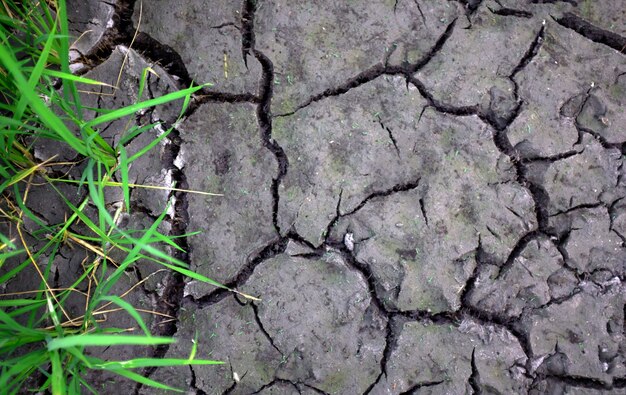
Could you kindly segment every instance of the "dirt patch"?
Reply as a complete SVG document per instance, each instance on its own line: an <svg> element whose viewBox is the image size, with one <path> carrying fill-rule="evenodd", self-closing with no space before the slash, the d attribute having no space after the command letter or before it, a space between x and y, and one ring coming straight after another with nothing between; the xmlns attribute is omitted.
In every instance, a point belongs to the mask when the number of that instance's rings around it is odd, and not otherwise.
<svg viewBox="0 0 626 395"><path fill-rule="evenodd" d="M622 393L626 386L624 324L626 241L626 187L624 180L626 73L622 17L626 11L623 2L559 1L365 1L284 3L269 1L229 2L145 2L141 10L141 43L159 43L132 55L131 77L148 64L162 64L149 94L156 95L192 81L216 83L199 95L167 144L133 171L136 182L157 182L173 178L194 189L225 194L217 199L182 193L169 223L173 232L203 230L202 234L186 238L184 258L195 271L263 299L254 303L207 286L166 275L147 283L139 298L149 295L162 309L164 294L177 321L165 330L180 342L154 351L157 356L182 357L197 333L200 355L227 361L223 367L161 368L145 374L197 394L246 394L581 393ZM115 6L101 5L84 10L72 25L76 33L97 16L99 28L80 47L81 54L108 47L106 59L90 58L81 65L105 81L118 75L103 71L130 44L132 25L108 26L104 20L139 24L139 5L119 0ZM134 209L148 219L163 208L165 195L133 195ZM143 115L171 123L176 107ZM50 222L64 215L54 207L45 209L32 206ZM123 84L116 101L137 94ZM150 267L142 265L135 275L150 276ZM156 393L137 386L137 393Z"/></svg>

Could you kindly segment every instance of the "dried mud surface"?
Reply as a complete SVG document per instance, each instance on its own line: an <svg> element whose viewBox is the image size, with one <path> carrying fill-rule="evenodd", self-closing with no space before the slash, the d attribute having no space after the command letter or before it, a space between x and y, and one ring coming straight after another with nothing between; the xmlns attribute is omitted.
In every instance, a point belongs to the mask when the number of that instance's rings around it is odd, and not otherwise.
<svg viewBox="0 0 626 395"><path fill-rule="evenodd" d="M165 272L146 262L128 276L148 280L131 297L177 319L148 318L156 332L177 337L177 344L152 350L154 356L186 357L195 335L199 340L199 356L225 360L226 365L154 369L142 373L195 394L614 394L626 392L625 286L626 266L626 186L624 162L626 151L626 1L464 0L329 1L201 1L124 1L77 4L71 17L76 36L90 30L75 46L74 69L96 79L114 83L122 66L122 90L93 104L103 109L134 101L141 70L150 64L159 76L151 74L148 95L156 96L192 83L210 82L158 150L130 170L137 183L157 183L225 194L217 198L178 192L164 231L176 235L199 230L203 233L179 239L186 253L177 253L195 271L263 300L256 302ZM164 210L168 195L133 191L129 229L141 226ZM105 393L153 394L157 391L109 377L94 377ZM136 115L137 125L160 121L171 127L180 109L173 105ZM52 224L64 216L60 212L31 196L32 210ZM129 153L144 146L141 135L127 145ZM113 140L124 125L110 125L105 134ZM40 160L57 153L50 146L40 148Z"/></svg>

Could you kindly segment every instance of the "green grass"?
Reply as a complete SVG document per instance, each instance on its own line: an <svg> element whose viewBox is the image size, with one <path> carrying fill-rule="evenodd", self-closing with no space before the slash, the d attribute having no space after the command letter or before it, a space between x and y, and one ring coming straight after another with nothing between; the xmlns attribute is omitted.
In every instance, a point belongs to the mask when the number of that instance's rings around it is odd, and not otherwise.
<svg viewBox="0 0 626 395"><path fill-rule="evenodd" d="M85 114L95 111L81 105L80 85L115 87L71 74L69 67L70 38L64 1L0 0L0 290L12 282L19 282L26 276L34 276L38 287L11 293L0 293L0 392L10 394L23 391L79 394L87 390L97 392L87 380L89 370L104 370L149 386L174 391L177 390L141 375L142 369L148 367L217 364L222 362L196 358L197 342L193 343L189 359L138 358L121 361L106 361L93 356L93 348L123 345L150 346L173 343L173 339L153 336L143 318L151 312L136 308L124 298L133 290L116 295L115 288L127 270L141 260L160 263L164 268L218 287L224 286L187 268L185 264L163 251L179 249L174 236L159 233L159 225L165 218L167 209L146 230L125 230L117 226L119 216L130 209L130 189L142 187L129 182L128 166L157 145L167 132L130 157L123 146L137 135L150 131L154 125L130 126L117 145L112 145L101 136L99 127L115 120L132 117L138 111L176 100L182 101L184 111L193 93L203 86L196 86L117 109L100 110L87 121ZM70 214L59 224L47 224L28 208L29 192L43 184L60 196ZM59 166L54 157L42 162L33 155L33 143L44 141L61 143L65 152L73 152L78 159L70 165L83 169L80 180L50 174L49 170ZM52 267L54 259L63 259L58 253L65 244L70 244L87 258L72 285L54 290ZM100 319L106 310L123 312L134 320L134 328L112 328L102 324ZM121 189L124 202L112 213L105 203L105 191L108 187ZM84 310L79 314L68 312L67 304L77 293L85 299ZM88 190L88 194L80 202L62 192L68 188ZM145 69L138 88L141 98L149 69ZM40 377L37 382L28 379L32 377Z"/></svg>

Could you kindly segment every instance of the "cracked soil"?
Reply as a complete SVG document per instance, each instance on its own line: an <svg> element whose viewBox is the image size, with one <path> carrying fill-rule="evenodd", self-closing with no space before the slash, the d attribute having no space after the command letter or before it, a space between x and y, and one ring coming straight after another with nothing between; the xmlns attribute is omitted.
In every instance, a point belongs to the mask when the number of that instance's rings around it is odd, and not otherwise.
<svg viewBox="0 0 626 395"><path fill-rule="evenodd" d="M147 280L127 297L134 305L145 305L175 319L146 315L155 333L174 336L179 343L141 352L184 359L197 333L200 356L226 361L226 365L152 369L142 373L195 394L623 394L626 389L625 289L626 267L626 1L471 0L321 1L225 0L67 1L75 37L73 66L76 72L114 85L121 68L120 89L110 96L87 96L95 108L110 108L134 102L143 68L154 68L145 94L152 98L196 82L215 84L197 94L184 117L158 148L132 165L131 181L222 193L220 198L177 192L164 231L176 236L199 230L203 233L177 239L184 251L175 254L197 272L262 300L257 303L162 270L149 262L140 262L127 281ZM143 228L166 207L169 194L134 190L127 228ZM102 393L154 394L158 392L115 377L92 375ZM34 198L46 190L31 190L31 210L52 224L63 217L63 203ZM171 126L178 114L180 102L138 114L130 120L141 125L158 122ZM156 128L126 144L130 156L160 131ZM138 355L136 349L105 350L104 357L120 359ZM124 129L124 121L108 125L102 135L114 141ZM64 264L78 272L82 258L68 248ZM59 153L59 146L38 146L37 157L42 160ZM123 317L109 316L110 325L124 326ZM55 286L72 282L62 272ZM16 291L27 285L9 284Z"/></svg>

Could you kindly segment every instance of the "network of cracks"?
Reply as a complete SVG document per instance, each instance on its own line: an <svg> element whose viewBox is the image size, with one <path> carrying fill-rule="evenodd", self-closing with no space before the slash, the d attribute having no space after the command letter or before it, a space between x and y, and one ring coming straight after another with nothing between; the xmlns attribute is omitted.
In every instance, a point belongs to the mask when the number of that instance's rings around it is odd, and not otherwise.
<svg viewBox="0 0 626 395"><path fill-rule="evenodd" d="M151 133L174 128L157 149L130 169L136 183L176 184L179 188L222 193L222 198L183 192L157 193L133 190L127 228L146 226L173 200L164 228L183 248L172 252L197 272L262 300L256 301L164 271L150 262L140 262L128 277L128 284L142 282L128 298L163 314L146 316L155 333L177 337L178 343L148 351L155 357L185 357L194 338L199 342L199 356L224 360L225 366L148 369L142 374L197 394L240 394L621 393L626 387L624 282L626 255L626 207L623 156L626 151L626 37L622 27L626 6L617 2L563 1L460 1L330 2L224 1L138 2L128 0L76 6L68 15L77 35L90 31L75 44L73 66L77 72L121 87L111 95L87 95L97 109L133 103L144 67L152 67L145 94L152 98L193 83L214 82L200 91L180 119L180 103L143 111L131 120L139 125L161 123ZM43 204L31 198L33 211L47 221L55 222ZM136 348L104 350L104 357L134 356ZM140 135L126 144L128 152L142 148L151 137ZM125 124L110 124L102 133L114 142ZM121 380L92 375L103 388L119 388ZM133 393L155 393L154 389L121 381ZM39 147L40 160L55 153L53 147ZM67 251L67 261L79 265L76 251ZM63 286L64 274L59 272L56 285Z"/></svg>

